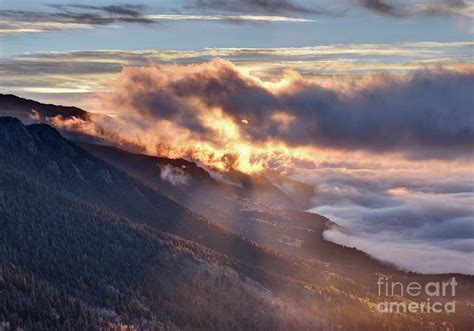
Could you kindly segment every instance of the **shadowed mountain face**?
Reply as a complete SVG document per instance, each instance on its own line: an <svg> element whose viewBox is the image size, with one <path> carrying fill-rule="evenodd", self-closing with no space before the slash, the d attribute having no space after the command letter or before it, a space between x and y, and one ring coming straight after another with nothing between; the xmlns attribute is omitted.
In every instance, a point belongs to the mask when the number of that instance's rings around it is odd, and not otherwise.
<svg viewBox="0 0 474 331"><path fill-rule="evenodd" d="M229 230L261 244L270 247L283 253L309 259L314 259L330 262L339 262L366 266L370 264L380 267L380 264L370 260L362 253L354 251L349 259L346 249L323 240L322 232L333 223L322 216L303 212L302 208L314 193L314 187L290 180L272 171L261 175L249 175L234 171L226 173L208 172L193 162L180 159L171 159L131 153L112 147L82 143L82 147L98 157L116 166L142 182L171 197L180 204L215 221ZM355 260L355 256L361 257ZM285 193L280 188L285 189ZM299 202L299 197L303 202Z"/></svg>
<svg viewBox="0 0 474 331"><path fill-rule="evenodd" d="M54 129L44 124L24 125L16 118L0 118L0 318L13 330L17 326L29 329L82 329L117 326L157 329L257 329L261 330L348 329L375 330L383 327L422 329L440 325L467 330L470 325L472 298L472 278L458 276L461 290L456 316L443 314L427 315L379 314L373 308L378 300L376 283L379 272L404 282L412 280L427 281L440 278L402 273L372 261L359 252L316 240L306 243L311 250L295 249L284 255L286 245L261 234L272 229L275 237L285 233L280 227L286 227L292 237L298 227L318 238L328 220L298 211L289 196L277 189L269 196L288 201L277 208L269 204L267 192L255 184L253 188L217 181L207 172L188 161L148 157L84 144L89 151L64 138ZM215 207L203 217L193 211L207 199L207 206ZM310 253L320 252L315 261L309 258ZM235 199L240 207L228 210ZM279 253L261 244L277 249ZM335 263L330 261L332 251ZM256 226L269 223L268 227Z"/></svg>

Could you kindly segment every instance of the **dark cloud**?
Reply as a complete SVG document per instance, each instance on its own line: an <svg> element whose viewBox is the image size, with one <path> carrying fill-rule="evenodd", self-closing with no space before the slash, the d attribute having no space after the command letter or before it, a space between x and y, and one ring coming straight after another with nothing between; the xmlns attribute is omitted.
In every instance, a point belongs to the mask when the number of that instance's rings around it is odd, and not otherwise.
<svg viewBox="0 0 474 331"><path fill-rule="evenodd" d="M143 12L145 7L141 5L134 5L130 4L120 5L96 6L76 4L60 5L48 5L57 11L52 12L48 11L41 12L18 10L0 10L0 17L19 22L44 23L51 23L101 25L107 25L120 22L131 23L144 23L142 24L154 23L154 21L146 18Z"/></svg>
<svg viewBox="0 0 474 331"><path fill-rule="evenodd" d="M237 13L257 13L271 15L291 14L300 15L319 15L342 16L347 13L349 8L339 7L338 10L317 7L313 4L304 3L292 0L245 0L241 1L233 0L192 0L192 4L187 7L206 11L208 10ZM417 15L442 16L447 15L465 15L464 9L468 8L467 2L460 0L436 0L432 1L422 0L415 1L385 0L347 0L348 4L352 3L378 14L394 17L409 17Z"/></svg>
<svg viewBox="0 0 474 331"><path fill-rule="evenodd" d="M95 24L99 25L104 24L110 24L116 22L145 23L153 23L153 21L144 17L143 12L146 6L140 5L120 5L98 6L75 4L68 5L51 5L54 7L62 11L54 14L56 16L68 19L76 20L80 22L84 22L90 24ZM86 12L78 12L73 10L82 10Z"/></svg>
<svg viewBox="0 0 474 331"><path fill-rule="evenodd" d="M445 0L444 3L451 7L456 8L463 8L467 7L467 3L463 0Z"/></svg>
<svg viewBox="0 0 474 331"><path fill-rule="evenodd" d="M111 98L112 103L109 107L124 107L153 118L172 120L193 131L209 134L201 123L203 110L217 108L238 123L245 119L249 124L240 126L245 138L256 141L280 140L291 146L302 146L313 145L345 150L364 150L377 153L392 152L401 152L413 158L450 158L462 156L472 156L472 147L474 143L474 117L472 113L474 82L474 71L449 71L440 69L419 71L407 77L401 78L389 75L372 75L363 88L348 93L337 88L326 88L299 78L293 80L287 88L272 91L251 77L244 75L231 63L223 61L215 61L205 64L179 67L175 70L161 67L127 68L121 75L121 84Z"/></svg>
<svg viewBox="0 0 474 331"><path fill-rule="evenodd" d="M446 15L450 15L462 13L464 9L469 8L466 2L462 0L446 0L439 3L429 3L424 5L422 9L422 13L432 16Z"/></svg>
<svg viewBox="0 0 474 331"><path fill-rule="evenodd" d="M101 12L104 12L115 15L121 15L125 16L138 17L142 16L142 12L146 7L142 5L131 4L121 5L97 6L77 4L70 4L66 5L62 4L52 4L51 7L59 9L68 11L71 9L78 9L93 10Z"/></svg>
<svg viewBox="0 0 474 331"><path fill-rule="evenodd" d="M261 13L273 15L288 14L328 14L327 11L311 6L303 6L295 1L289 0L230 0L226 1L218 0L196 0L188 7L197 8L201 10L214 10L237 13Z"/></svg>
<svg viewBox="0 0 474 331"><path fill-rule="evenodd" d="M423 1L415 1L407 3L408 2L393 0L358 0L359 5L369 10L379 14L395 17L407 17L417 15L439 16L450 15L463 15L463 10L467 8L468 6L464 0L445 0Z"/></svg>
<svg viewBox="0 0 474 331"><path fill-rule="evenodd" d="M333 90L326 90L314 85L308 85L279 96L281 108L296 118L290 125L269 127L267 134L280 137L290 143L297 144L312 140L313 144L345 149L367 149L375 152L394 151L401 151L421 157L447 157L454 155L471 153L474 140L474 118L472 114L474 79L474 73L442 71L419 71L408 79L402 80L388 76L374 76L373 84L356 93L348 96Z"/></svg>
<svg viewBox="0 0 474 331"><path fill-rule="evenodd" d="M393 16L402 16L403 12L398 8L392 4L386 1L382 0L359 0L359 4L365 8L369 9L370 10L381 14Z"/></svg>

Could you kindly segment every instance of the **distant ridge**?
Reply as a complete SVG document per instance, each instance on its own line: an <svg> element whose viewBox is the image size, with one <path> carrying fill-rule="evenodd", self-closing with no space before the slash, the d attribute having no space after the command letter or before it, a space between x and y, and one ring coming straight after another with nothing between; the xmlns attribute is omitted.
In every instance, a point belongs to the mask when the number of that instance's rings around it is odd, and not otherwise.
<svg viewBox="0 0 474 331"><path fill-rule="evenodd" d="M42 103L33 100L22 98L12 94L0 94L0 115L15 116L23 120L30 118L34 118L34 116L38 116L38 120L42 121L49 117L61 116L64 118L78 118L84 120L90 120L90 113L77 107Z"/></svg>

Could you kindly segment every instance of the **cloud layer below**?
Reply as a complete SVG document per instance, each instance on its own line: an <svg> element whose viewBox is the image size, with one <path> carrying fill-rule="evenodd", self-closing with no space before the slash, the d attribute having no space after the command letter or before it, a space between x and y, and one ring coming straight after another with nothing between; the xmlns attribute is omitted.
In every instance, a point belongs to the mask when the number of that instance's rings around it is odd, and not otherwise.
<svg viewBox="0 0 474 331"><path fill-rule="evenodd" d="M424 273L453 273L474 274L474 213L472 207L474 203L474 183L471 172L454 171L449 174L437 174L437 168L426 168L422 170L384 170L380 169L368 171L355 170L351 171L319 170L313 177L312 182L317 185L312 212L323 214L341 226L332 228L324 233L325 238L336 243L357 248L382 261L396 265L402 269Z"/></svg>

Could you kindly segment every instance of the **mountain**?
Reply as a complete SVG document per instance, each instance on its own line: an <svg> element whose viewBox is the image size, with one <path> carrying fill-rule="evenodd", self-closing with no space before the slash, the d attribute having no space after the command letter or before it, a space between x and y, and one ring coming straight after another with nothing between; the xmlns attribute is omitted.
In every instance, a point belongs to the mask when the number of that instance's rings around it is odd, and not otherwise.
<svg viewBox="0 0 474 331"><path fill-rule="evenodd" d="M217 190L219 194L216 199L222 195L235 194L255 200L268 207L277 206L283 206L287 208L300 209L308 206L310 198L314 195L314 189L309 185L297 182L269 171L264 174L256 174L250 175L234 170L222 171L209 169L203 165L192 161L181 159L174 159L133 153L111 146L86 143L79 143L82 147L95 155L108 161L122 168L142 176L143 179L154 181L159 178L164 191L170 194L177 194L177 192L189 191L189 186L194 188L206 186L206 190Z"/></svg>
<svg viewBox="0 0 474 331"><path fill-rule="evenodd" d="M292 180L269 170L262 175L249 175L233 170L228 173L209 172L193 162L181 159L172 159L132 153L113 147L94 144L79 143L83 148L157 190L170 197L180 204L199 214L206 216L231 231L282 253L319 261L377 268L384 268L379 263L370 259L364 253L354 250L349 254L348 249L324 240L322 236L323 231L334 224L324 217L315 214L304 212L303 208L314 193L313 187ZM279 187L292 192L288 195L282 192ZM299 196L303 201L303 204L296 200ZM178 181L177 177L184 179Z"/></svg>
<svg viewBox="0 0 474 331"><path fill-rule="evenodd" d="M10 94L0 94L0 114L5 115L14 116L26 121L30 121L33 119L41 121L45 121L48 118L59 116L61 116L66 119L75 117L84 120L88 120L90 114L86 111L76 107L64 106L42 103L32 100L26 99Z"/></svg>
<svg viewBox="0 0 474 331"><path fill-rule="evenodd" d="M293 316L284 322L282 307L273 303L276 298L261 284L284 283L279 277L253 265L257 260L275 270L280 265L291 270L299 265L222 230L208 221L186 210L160 194L136 182L61 137L55 129L42 124L25 126L15 119L0 118L1 182L1 274L2 308L0 315L13 328L17 325L33 329L60 329L70 326L77 328L124 324L161 329L178 327L209 328L235 328L246 324L268 326L279 324L289 326L292 319L302 316ZM224 255L193 242L158 231L163 229L199 240L228 254ZM325 320L302 311L307 320L300 325L312 326L325 325ZM257 306L260 312L256 317L254 310ZM244 264L238 260L243 260L252 264Z"/></svg>
<svg viewBox="0 0 474 331"><path fill-rule="evenodd" d="M376 285L379 272L404 282L415 280L424 282L440 278L400 272L388 266L383 266L352 249L340 247L349 258L368 261L368 269L342 261L334 263L310 259L276 250L249 239L182 205L178 199L181 191L160 190L158 183L148 183L134 174L66 139L56 129L44 124L25 125L12 117L2 117L0 123L0 256L0 328L12 329L45 330L119 328L161 330L188 329L328 330L341 329L431 329L435 328L470 329L471 317L473 278L456 275L460 288L456 316L445 314L380 314L374 308L379 299ZM189 181L223 186L223 190L238 186L215 181L210 174L202 171L187 162ZM327 220L289 208L285 213L294 213L294 221L321 227ZM161 178L161 171L154 174L170 187L181 187ZM264 203L251 201L247 205L267 208ZM181 167L183 161L168 161ZM137 155L142 159L149 163L148 157ZM210 205L215 196L208 196ZM202 193L198 201L205 200Z"/></svg>

